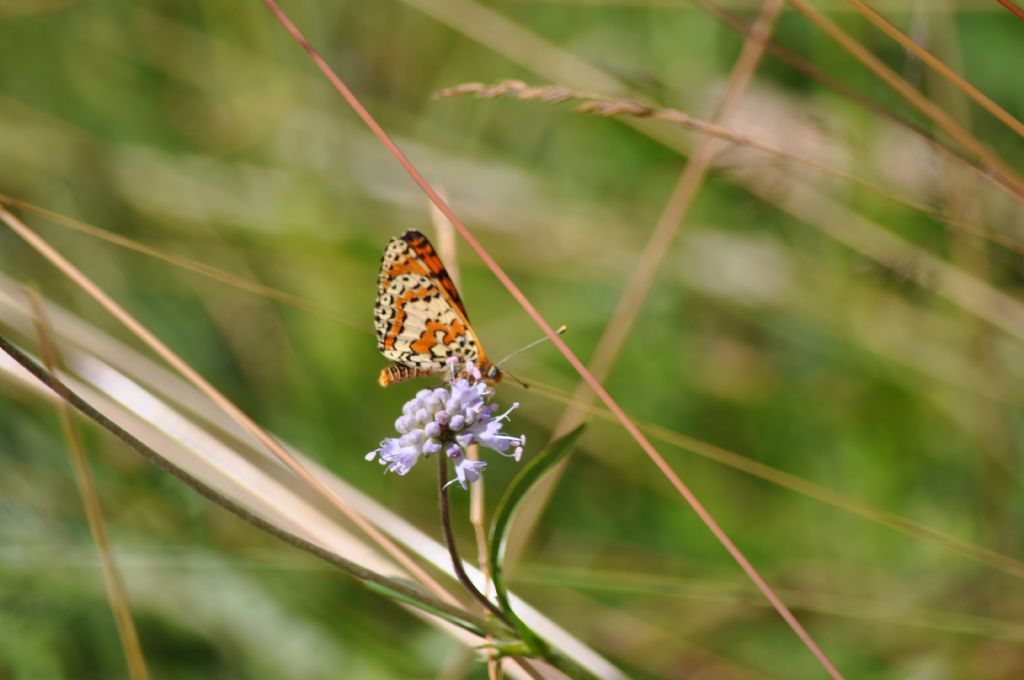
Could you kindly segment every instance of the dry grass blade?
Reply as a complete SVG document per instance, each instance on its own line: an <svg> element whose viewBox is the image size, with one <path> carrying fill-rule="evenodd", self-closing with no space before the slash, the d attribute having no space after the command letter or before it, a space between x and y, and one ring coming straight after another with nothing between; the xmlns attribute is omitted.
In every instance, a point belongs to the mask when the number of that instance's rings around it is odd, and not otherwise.
<svg viewBox="0 0 1024 680"><path fill-rule="evenodd" d="M1016 171L1003 162L1000 158L960 125L941 108L923 96L852 37L803 0L786 0L795 8L803 14L845 50L853 56L966 149L986 164L997 177L1020 198L1024 198L1024 182Z"/></svg>
<svg viewBox="0 0 1024 680"><path fill-rule="evenodd" d="M107 593L131 680L146 680L150 677L122 577L114 557L105 522L102 505L85 451L80 432L75 422L71 407L64 393L57 408L73 469L75 481L80 495L90 531L98 553ZM61 362L43 306L37 294L30 290L28 297L45 366L51 374L55 374Z"/></svg>
<svg viewBox="0 0 1024 680"><path fill-rule="evenodd" d="M968 82L939 59L919 45L874 9L861 0L847 0L853 7L875 25L943 77L953 84L979 105L1012 130L1019 136L1024 137L1024 125L1008 112Z"/></svg>
<svg viewBox="0 0 1024 680"><path fill-rule="evenodd" d="M659 120L761 152L786 161L808 167L817 172L864 188L888 200L940 220L971 235L986 239L1020 253L1024 253L1024 244L1004 234L994 232L982 226L953 216L910 198L893 192L880 185L863 179L815 160L774 147L715 123L694 118L679 110L648 105L632 100L612 97L559 86L531 86L518 80L507 80L496 84L464 83L438 91L434 97L443 98L473 96L483 99L510 97L518 100L557 103L580 101L573 111L604 117L621 117Z"/></svg>
<svg viewBox="0 0 1024 680"><path fill-rule="evenodd" d="M267 433L132 316L54 249L12 214L0 205L0 220L100 304L133 333L262 444L280 461L321 496L355 524L420 582L439 598L453 604L455 600L441 585L394 543L350 507Z"/></svg>
<svg viewBox="0 0 1024 680"><path fill-rule="evenodd" d="M268 286L263 285L204 263L158 249L90 224L4 194L0 194L0 204L6 204L37 215L55 223L113 244L163 261L187 271L193 272L227 285L271 299L365 332L369 332L365 325L351 320L301 298Z"/></svg>
<svg viewBox="0 0 1024 680"><path fill-rule="evenodd" d="M957 305L1020 340L1024 340L1024 305L1017 298L994 287L983 279L968 273L944 260L919 248L910 241L873 223L842 205L828 200L804 185L795 185L786 199L779 204L839 242L875 261L891 266L894 261L915 262L915 269L910 273L913 280L923 286L934 290Z"/></svg>

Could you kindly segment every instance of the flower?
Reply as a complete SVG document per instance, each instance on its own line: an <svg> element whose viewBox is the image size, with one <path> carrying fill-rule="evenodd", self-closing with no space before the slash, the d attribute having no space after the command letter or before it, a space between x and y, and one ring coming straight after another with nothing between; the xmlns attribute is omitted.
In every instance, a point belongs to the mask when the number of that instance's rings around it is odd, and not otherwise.
<svg viewBox="0 0 1024 680"><path fill-rule="evenodd" d="M402 413L395 421L395 428L400 436L385 438L378 448L366 455L366 461L378 458L385 471L406 475L420 459L442 451L453 462L456 476L449 484L458 481L465 490L469 483L478 481L487 463L470 459L464 450L475 443L520 461L525 443L525 435L514 437L503 432L502 428L510 413L518 407L518 402L497 416L498 406L490 401L494 391L482 378L478 367L471 363L466 364L464 375L457 374L458 359L448 360L451 371L445 387L421 390L403 406Z"/></svg>

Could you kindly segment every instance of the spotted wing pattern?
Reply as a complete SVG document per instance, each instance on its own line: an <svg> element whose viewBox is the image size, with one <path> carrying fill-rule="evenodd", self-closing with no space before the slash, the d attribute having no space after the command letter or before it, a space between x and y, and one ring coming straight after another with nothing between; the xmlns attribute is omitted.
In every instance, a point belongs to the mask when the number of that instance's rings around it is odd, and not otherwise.
<svg viewBox="0 0 1024 680"><path fill-rule="evenodd" d="M384 386L416 377L444 373L448 359L453 356L489 367L482 349L470 325L462 302L454 283L427 238L418 231L410 231L390 240L382 258L375 309L375 325L379 352L396 363L380 373L379 383Z"/></svg>

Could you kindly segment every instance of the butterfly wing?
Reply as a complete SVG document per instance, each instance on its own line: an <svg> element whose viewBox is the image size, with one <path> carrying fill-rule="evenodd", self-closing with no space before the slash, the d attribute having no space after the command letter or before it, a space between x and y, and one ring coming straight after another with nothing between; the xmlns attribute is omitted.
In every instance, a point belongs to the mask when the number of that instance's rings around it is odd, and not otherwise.
<svg viewBox="0 0 1024 680"><path fill-rule="evenodd" d="M462 301L454 284L427 238L418 231L408 231L401 237L391 239L382 258L375 309L375 325L379 351L397 364L381 372L380 382L383 386L418 376L444 372L449 357L456 356L463 360L480 364L485 362L483 351L469 323Z"/></svg>
<svg viewBox="0 0 1024 680"><path fill-rule="evenodd" d="M429 270L431 278L440 286L450 303L457 308L468 327L468 317L465 308L455 284L429 240L420 231L408 230L401 238L415 253L419 262Z"/></svg>

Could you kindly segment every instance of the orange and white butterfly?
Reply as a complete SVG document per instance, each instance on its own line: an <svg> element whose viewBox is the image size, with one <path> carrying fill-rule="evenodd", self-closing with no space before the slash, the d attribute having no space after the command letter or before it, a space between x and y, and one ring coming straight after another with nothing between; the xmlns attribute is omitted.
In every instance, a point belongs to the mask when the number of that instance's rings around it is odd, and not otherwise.
<svg viewBox="0 0 1024 680"><path fill-rule="evenodd" d="M474 363L488 382L497 382L502 378L499 369L488 361L481 345L469 322L464 306L454 283L428 239L420 232L411 230L389 241L382 258L374 316L379 351L395 364L381 371L378 382L383 387L417 377L444 374L450 370L449 358L456 357L464 369L466 363Z"/></svg>

